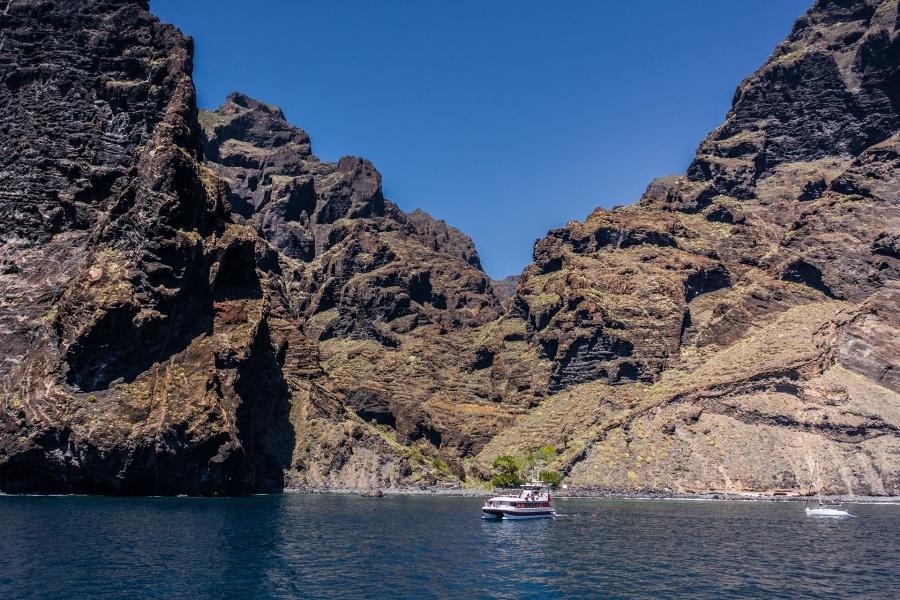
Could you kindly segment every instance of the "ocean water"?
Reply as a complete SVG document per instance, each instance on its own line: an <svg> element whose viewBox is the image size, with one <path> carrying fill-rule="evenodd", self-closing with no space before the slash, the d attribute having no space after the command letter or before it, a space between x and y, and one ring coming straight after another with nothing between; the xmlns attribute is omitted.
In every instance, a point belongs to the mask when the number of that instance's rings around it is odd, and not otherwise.
<svg viewBox="0 0 900 600"><path fill-rule="evenodd" d="M478 498L426 497L365 498L350 496L288 494L226 499L160 498L33 497L0 496L0 598L606 598L900 598L900 506L852 505L853 519L808 519L801 503L557 500L560 516L553 520L494 522L481 520Z"/></svg>

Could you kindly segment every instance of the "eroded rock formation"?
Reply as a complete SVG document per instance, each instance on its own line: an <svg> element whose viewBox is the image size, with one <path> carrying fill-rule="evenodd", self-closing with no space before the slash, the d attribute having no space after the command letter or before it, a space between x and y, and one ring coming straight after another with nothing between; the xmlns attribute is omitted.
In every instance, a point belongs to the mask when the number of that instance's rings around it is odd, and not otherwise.
<svg viewBox="0 0 900 600"><path fill-rule="evenodd" d="M7 2L2 15L2 108L0 138L4 163L0 183L0 256L3 263L0 332L5 353L0 370L0 484L6 491L61 491L119 493L233 493L282 487L284 478L277 456L293 449L285 418L289 398L278 378L267 379L264 386L247 386L256 369L271 375L285 335L266 323L270 311L261 286L269 274L256 268L258 244L253 231L228 219L223 186L203 162L192 79L192 45L175 28L158 23L141 3L99 1L79 3Z"/></svg>
<svg viewBox="0 0 900 600"><path fill-rule="evenodd" d="M383 196L380 176L370 162L349 156L330 164L315 157L308 134L289 124L279 109L235 92L215 111L197 111L191 75L192 44L175 29L159 23L140 0L94 0L78 3L12 0L0 10L0 344L0 491L228 494L296 487L359 488L476 482L489 476L491 459L552 444L560 451L554 465L573 486L625 490L808 490L900 494L900 248L900 51L897 0L818 1L764 66L740 85L727 120L702 143L686 175L655 180L637 203L555 229L535 244L534 261L519 278L491 282L469 237L420 211L405 213Z"/></svg>
<svg viewBox="0 0 900 600"><path fill-rule="evenodd" d="M598 209L585 220L552 232L535 246L535 264L525 270L515 308L528 322L529 336L553 363L550 391L557 393L492 441L478 461L484 469L490 456L567 437L558 466L568 472L571 484L622 489L711 490L804 490L821 486L835 492L897 493L900 480L897 318L900 308L900 264L892 242L900 228L900 181L898 177L900 66L897 1L816 2L763 67L740 84L725 123L706 138L685 176L655 180L637 204L609 212Z"/></svg>

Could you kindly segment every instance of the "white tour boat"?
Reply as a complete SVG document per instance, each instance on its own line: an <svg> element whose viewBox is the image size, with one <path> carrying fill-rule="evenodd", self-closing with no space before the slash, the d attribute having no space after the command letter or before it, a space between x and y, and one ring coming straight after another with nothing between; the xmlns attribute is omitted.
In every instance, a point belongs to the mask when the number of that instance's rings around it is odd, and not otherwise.
<svg viewBox="0 0 900 600"><path fill-rule="evenodd" d="M533 481L521 486L521 491L518 496L497 496L489 498L482 507L483 519L515 519L548 518L554 517L556 512L552 502L552 498L549 487L537 481Z"/></svg>

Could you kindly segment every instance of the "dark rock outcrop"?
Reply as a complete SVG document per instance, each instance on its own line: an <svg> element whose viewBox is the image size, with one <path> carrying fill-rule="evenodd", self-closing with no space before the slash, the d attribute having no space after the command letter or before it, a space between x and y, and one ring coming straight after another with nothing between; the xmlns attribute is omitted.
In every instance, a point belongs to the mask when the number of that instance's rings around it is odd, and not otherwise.
<svg viewBox="0 0 900 600"><path fill-rule="evenodd" d="M437 342L437 335L474 328L497 318L500 307L469 238L420 211L406 214L382 196L380 176L369 162L349 156L332 165L313 157L308 135L287 123L280 110L236 93L219 110L198 114L191 77L192 45L175 28L158 23L141 0L95 0L80 4L24 0L7 4L2 13L0 141L5 159L0 178L0 257L3 300L0 306L0 339L8 350L0 367L0 490L133 494L226 494L278 490L287 485L393 485L406 477L447 478L427 461L410 465L406 448L390 440L391 435L457 455L496 426L494 418L471 425L476 435L446 433L417 395L390 393L389 409L360 404L358 374L342 375L324 341L375 343L373 367L392 360L408 333L429 341L444 362L451 349ZM374 456L378 465L369 481L358 472ZM397 430L388 436L367 422ZM322 359L335 371L325 378ZM404 383L419 388L421 375Z"/></svg>
<svg viewBox="0 0 900 600"><path fill-rule="evenodd" d="M343 336L372 338L388 345L397 344L396 336L431 322L449 328L480 325L497 317L499 305L470 238L419 210L407 215L382 195L381 176L367 160L346 156L336 163L324 163L313 155L307 133L288 124L280 110L235 92L218 110L200 113L208 162L228 185L228 200L233 209L281 254L284 276L295 311L307 318L322 316L323 327L314 333L321 339Z"/></svg>

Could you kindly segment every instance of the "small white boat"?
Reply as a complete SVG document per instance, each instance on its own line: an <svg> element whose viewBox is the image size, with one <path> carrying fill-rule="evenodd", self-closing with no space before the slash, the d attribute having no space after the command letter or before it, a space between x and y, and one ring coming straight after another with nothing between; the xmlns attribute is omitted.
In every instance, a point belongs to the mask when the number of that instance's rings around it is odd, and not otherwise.
<svg viewBox="0 0 900 600"><path fill-rule="evenodd" d="M820 505L814 508L806 507L805 512L808 517L855 517L846 510L845 511L841 505L828 506L823 504L818 504Z"/></svg>
<svg viewBox="0 0 900 600"><path fill-rule="evenodd" d="M832 505L826 505L823 501L821 493L821 481L817 494L818 506L814 508L810 508L807 500L807 505L805 511L807 517L855 517L850 513L844 509L842 504ZM816 460L815 467L817 476L818 476L819 466L818 460Z"/></svg>
<svg viewBox="0 0 900 600"><path fill-rule="evenodd" d="M818 498L818 504L815 508L810 508L807 501L807 505L805 508L805 512L808 517L853 517L853 515L844 509L842 504L832 505L827 505L823 502L820 491Z"/></svg>
<svg viewBox="0 0 900 600"><path fill-rule="evenodd" d="M501 519L506 520L544 518L551 518L557 515L552 501L552 496L549 487L538 481L533 481L521 486L521 491L518 496L497 496L489 498L482 506L482 519Z"/></svg>

